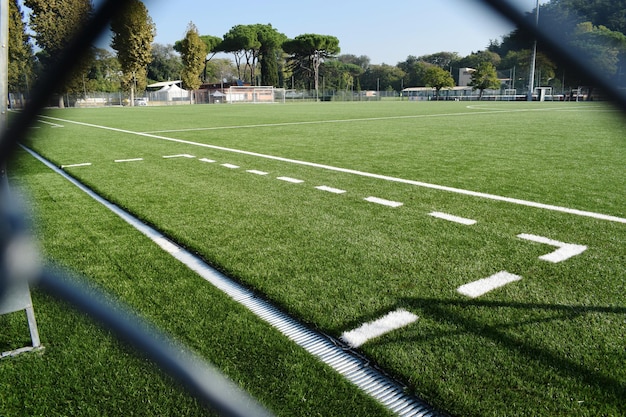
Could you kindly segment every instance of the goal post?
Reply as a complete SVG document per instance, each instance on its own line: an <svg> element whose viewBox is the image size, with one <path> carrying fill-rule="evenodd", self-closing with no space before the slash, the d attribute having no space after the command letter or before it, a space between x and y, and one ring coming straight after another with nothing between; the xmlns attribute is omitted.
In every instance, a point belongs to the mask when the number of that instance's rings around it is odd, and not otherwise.
<svg viewBox="0 0 626 417"><path fill-rule="evenodd" d="M284 93L284 89L278 89L271 86L230 86L228 92L225 98L227 103L267 103L284 102L285 95Z"/></svg>

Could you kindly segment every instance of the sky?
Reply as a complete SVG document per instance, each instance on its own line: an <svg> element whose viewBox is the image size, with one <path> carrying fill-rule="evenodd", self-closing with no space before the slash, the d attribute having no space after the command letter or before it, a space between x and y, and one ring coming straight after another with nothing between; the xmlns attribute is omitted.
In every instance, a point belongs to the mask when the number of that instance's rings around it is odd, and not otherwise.
<svg viewBox="0 0 626 417"><path fill-rule="evenodd" d="M404 0L391 2L367 0L322 0L303 2L280 0L265 2L258 0L239 0L235 2L218 4L204 0L145 0L148 11L157 28L156 43L171 44L183 38L189 23L193 22L201 35L210 35L221 37L235 25L244 24L269 24L291 39L300 34L313 33L338 37L341 54L365 55L369 57L371 64L384 64L394 65L405 60L409 55L420 56L440 52L456 52L463 56L486 48L491 40L499 40L513 29L511 25L476 0ZM520 9L531 10L536 6L536 0L510 0Z"/></svg>

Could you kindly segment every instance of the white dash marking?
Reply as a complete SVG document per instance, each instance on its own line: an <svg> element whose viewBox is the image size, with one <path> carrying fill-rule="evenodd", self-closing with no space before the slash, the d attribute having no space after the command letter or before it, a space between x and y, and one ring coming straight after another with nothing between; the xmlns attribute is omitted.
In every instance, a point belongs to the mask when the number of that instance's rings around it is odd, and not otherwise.
<svg viewBox="0 0 626 417"><path fill-rule="evenodd" d="M257 170L247 170L248 173L250 173L258 175L268 175L268 172L261 171Z"/></svg>
<svg viewBox="0 0 626 417"><path fill-rule="evenodd" d="M588 246L566 243L556 241L545 237L528 234L519 234L517 237L535 242L557 247L558 249L548 254L539 257L539 259L554 263L558 263L580 254L586 250Z"/></svg>
<svg viewBox="0 0 626 417"><path fill-rule="evenodd" d="M221 164L221 166L231 169L237 169L240 167L238 166L233 164L225 163L223 164Z"/></svg>
<svg viewBox="0 0 626 417"><path fill-rule="evenodd" d="M465 218L444 213L440 212L433 212L429 213L430 216L450 221L465 225L472 225L477 223L477 221L472 219Z"/></svg>
<svg viewBox="0 0 626 417"><path fill-rule="evenodd" d="M321 186L314 187L319 190L325 191L336 194L342 194L346 192L345 190L335 188L323 185Z"/></svg>
<svg viewBox="0 0 626 417"><path fill-rule="evenodd" d="M163 158L195 158L195 156L188 154L178 154L176 155L171 155L163 156Z"/></svg>
<svg viewBox="0 0 626 417"><path fill-rule="evenodd" d="M93 164L89 163L76 163L78 164L62 165L60 167L61 169L73 167L91 166Z"/></svg>
<svg viewBox="0 0 626 417"><path fill-rule="evenodd" d="M419 318L414 314L401 309L398 309L372 322L366 323L355 329L342 334L341 339L352 347L356 348L362 345L372 339L383 335L392 331L406 326L416 321Z"/></svg>
<svg viewBox="0 0 626 417"><path fill-rule="evenodd" d="M391 207L399 207L403 205L403 203L399 202L392 201L379 198L370 196L370 197L365 198L366 201Z"/></svg>
<svg viewBox="0 0 626 417"><path fill-rule="evenodd" d="M284 181L292 183L303 183L304 181L302 180L289 177L277 177L278 180Z"/></svg>
<svg viewBox="0 0 626 417"><path fill-rule="evenodd" d="M513 282L521 280L523 278L505 271L501 271L487 278L485 278L460 286L456 291L471 298L475 298L483 295L488 292L506 285Z"/></svg>
<svg viewBox="0 0 626 417"><path fill-rule="evenodd" d="M143 161L143 158L134 158L130 159L122 159L116 160L113 162L119 163L128 162Z"/></svg>
<svg viewBox="0 0 626 417"><path fill-rule="evenodd" d="M202 162L210 163L214 163L217 161L206 158L200 158L202 159L198 159Z"/></svg>

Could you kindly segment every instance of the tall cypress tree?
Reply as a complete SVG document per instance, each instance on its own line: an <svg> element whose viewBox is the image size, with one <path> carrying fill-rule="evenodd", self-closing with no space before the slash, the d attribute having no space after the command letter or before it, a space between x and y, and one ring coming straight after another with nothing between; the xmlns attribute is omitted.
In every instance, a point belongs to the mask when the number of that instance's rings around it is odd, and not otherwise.
<svg viewBox="0 0 626 417"><path fill-rule="evenodd" d="M48 0L24 0L24 5L30 9L30 27L35 33L35 40L40 49L37 57L45 70L54 66L61 55L61 51L67 45L79 28L87 22L93 11L91 0L57 0L53 2ZM62 94L67 93L78 95L83 91L83 77L92 55L83 56L76 68L76 70L67 77L67 81L56 92L60 94L59 101L59 106L64 107Z"/></svg>
<svg viewBox="0 0 626 417"><path fill-rule="evenodd" d="M144 91L147 84L147 65L152 61L151 46L156 34L156 28L144 4L138 0L127 0L123 10L111 21L111 28L113 35L111 46L117 51L118 59L121 65L123 74L122 81L122 88L126 91Z"/></svg>
<svg viewBox="0 0 626 417"><path fill-rule="evenodd" d="M10 92L22 92L27 91L32 83L32 77L34 56L32 47L29 42L29 37L26 33L26 26L23 20L24 16L22 11L19 6L17 0L10 0L9 5L9 41L8 86Z"/></svg>

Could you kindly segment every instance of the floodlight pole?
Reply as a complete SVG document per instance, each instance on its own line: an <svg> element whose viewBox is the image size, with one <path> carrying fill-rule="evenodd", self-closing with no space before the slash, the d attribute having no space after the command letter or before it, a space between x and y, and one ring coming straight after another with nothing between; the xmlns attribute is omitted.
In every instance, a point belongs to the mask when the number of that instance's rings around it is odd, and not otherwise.
<svg viewBox="0 0 626 417"><path fill-rule="evenodd" d="M535 75L536 60L537 52L537 41L535 37L533 48L531 63L529 81L529 88L528 93L527 100L532 102L533 98L533 94L535 79L534 81ZM539 0L536 0L536 25L538 28L539 20Z"/></svg>

